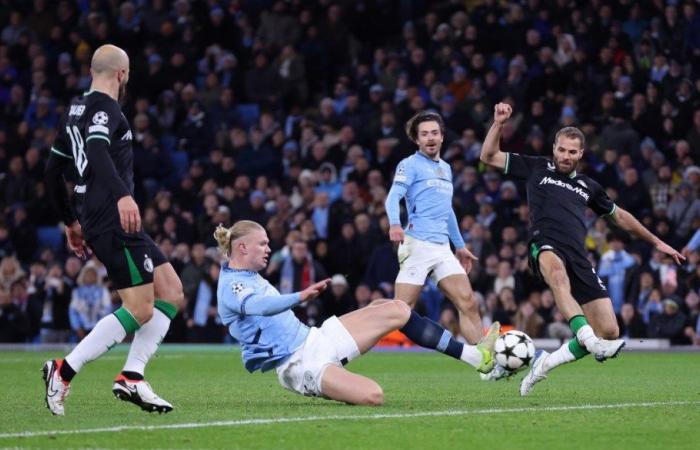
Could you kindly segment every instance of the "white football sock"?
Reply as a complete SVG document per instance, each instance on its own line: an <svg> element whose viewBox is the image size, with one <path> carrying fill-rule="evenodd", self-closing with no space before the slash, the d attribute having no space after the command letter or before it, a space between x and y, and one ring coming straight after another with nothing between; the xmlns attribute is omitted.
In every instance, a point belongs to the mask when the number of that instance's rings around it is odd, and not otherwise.
<svg viewBox="0 0 700 450"><path fill-rule="evenodd" d="M483 356L481 352L476 345L464 344L462 352L460 359L476 368L478 368L481 364Z"/></svg>
<svg viewBox="0 0 700 450"><path fill-rule="evenodd" d="M135 372L143 375L145 370L145 366L155 353L166 334L169 328L171 321L163 312L154 307L152 318L146 323L135 333L123 371Z"/></svg>
<svg viewBox="0 0 700 450"><path fill-rule="evenodd" d="M577 340L590 352L592 352L593 345L598 339L590 325L586 324L579 329L576 334Z"/></svg>
<svg viewBox="0 0 700 450"><path fill-rule="evenodd" d="M109 350L115 345L123 341L126 336L126 332L124 327L114 314L109 314L98 322L90 333L86 336L82 340L65 359L69 365L76 373L87 363L96 359Z"/></svg>
<svg viewBox="0 0 700 450"><path fill-rule="evenodd" d="M569 343L565 342L561 347L546 357L542 364L544 365L542 367L545 372L549 372L551 370L556 367L576 360L576 357L571 352L569 348Z"/></svg>

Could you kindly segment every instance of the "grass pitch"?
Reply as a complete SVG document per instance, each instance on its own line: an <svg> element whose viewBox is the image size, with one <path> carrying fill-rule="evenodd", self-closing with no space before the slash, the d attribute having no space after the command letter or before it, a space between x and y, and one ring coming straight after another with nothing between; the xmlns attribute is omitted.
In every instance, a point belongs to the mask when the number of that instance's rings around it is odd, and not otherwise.
<svg viewBox="0 0 700 450"><path fill-rule="evenodd" d="M375 378L384 388L386 405L376 408L353 406L295 395L279 387L275 372L249 375L241 364L239 352L231 347L163 347L148 367L147 376L155 391L173 404L176 410L166 415L152 415L111 396L111 383L126 358L126 347L120 347L85 367L74 381L64 417L53 417L45 407L40 370L45 359L61 356L60 352L0 352L0 447L91 448L346 448L399 449L407 448L550 449L697 449L700 441L700 353L622 353L620 357L600 365L590 358L557 369L526 398L518 397L520 374L513 381L481 382L475 370L437 353L385 353L373 352L349 364L348 369Z"/></svg>

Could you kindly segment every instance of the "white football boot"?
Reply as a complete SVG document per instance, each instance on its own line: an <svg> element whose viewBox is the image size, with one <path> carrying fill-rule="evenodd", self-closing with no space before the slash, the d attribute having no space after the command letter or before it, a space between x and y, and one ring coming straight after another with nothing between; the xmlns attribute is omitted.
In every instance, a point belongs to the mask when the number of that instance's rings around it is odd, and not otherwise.
<svg viewBox="0 0 700 450"><path fill-rule="evenodd" d="M549 353L543 350L537 350L530 370L526 376L523 379L520 386L520 396L527 396L537 382L547 379L547 374L544 370L543 364L545 360L549 355Z"/></svg>
<svg viewBox="0 0 700 450"><path fill-rule="evenodd" d="M518 372L505 369L503 366L496 364L492 370L488 373L484 374L480 374L481 381L497 381L502 379L506 379L516 374Z"/></svg>
<svg viewBox="0 0 700 450"><path fill-rule="evenodd" d="M598 338L592 346L594 348L590 350L598 362L603 362L610 358L615 358L626 344L624 339L608 340Z"/></svg>
<svg viewBox="0 0 700 450"><path fill-rule="evenodd" d="M45 402L48 409L55 415L64 415L64 402L70 391L70 384L63 381L60 375L60 370L63 360L48 360L44 365L42 369L43 377L46 388Z"/></svg>
<svg viewBox="0 0 700 450"><path fill-rule="evenodd" d="M173 410L173 406L168 402L159 397L152 389L149 383L144 380L130 380L121 374L117 376L114 382L112 391L116 398L124 401L128 401L135 404L145 411L150 412L167 413Z"/></svg>

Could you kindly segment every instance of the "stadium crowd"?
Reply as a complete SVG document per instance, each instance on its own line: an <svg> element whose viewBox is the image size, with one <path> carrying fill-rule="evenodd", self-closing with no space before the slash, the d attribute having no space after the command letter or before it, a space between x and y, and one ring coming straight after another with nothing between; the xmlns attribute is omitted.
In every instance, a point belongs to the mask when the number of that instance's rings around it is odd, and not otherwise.
<svg viewBox="0 0 700 450"><path fill-rule="evenodd" d="M442 157L451 164L454 177L454 206L466 243L479 260L469 275L480 302L485 327L494 319L537 337L570 338L571 331L553 305L553 295L527 268L528 209L522 184L489 170L479 162L480 145L497 101L510 102L516 112L503 131L502 150L548 156L554 134L561 126L576 125L586 133L586 153L579 169L602 183L616 203L629 210L657 235L689 256L681 267L640 241L628 239L591 212L586 246L610 292L623 337L662 337L676 344L700 344L700 7L694 1L458 1L392 0L384 1L106 0L0 1L0 328L1 342L76 342L119 303L98 261L83 261L67 253L58 214L49 206L42 170L66 104L90 86L89 58L96 47L109 42L123 47L131 57L131 77L123 110L132 128L135 157L136 194L146 231L157 241L181 277L188 306L171 325L168 342L222 342L227 334L216 316L216 286L219 270L213 228L242 219L256 220L268 229L273 255L264 275L284 293L301 290L322 277L332 277L332 287L324 297L294 310L309 325L366 305L374 298L391 296L398 263L389 235L384 203L397 162L415 151L402 126L417 111L430 108L439 112L447 123ZM433 284L427 283L418 309L457 333L456 313Z"/></svg>

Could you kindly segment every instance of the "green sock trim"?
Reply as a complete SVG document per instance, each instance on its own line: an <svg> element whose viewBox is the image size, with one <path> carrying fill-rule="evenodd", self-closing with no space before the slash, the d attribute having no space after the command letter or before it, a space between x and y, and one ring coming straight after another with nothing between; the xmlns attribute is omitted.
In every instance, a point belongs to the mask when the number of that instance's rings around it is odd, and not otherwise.
<svg viewBox="0 0 700 450"><path fill-rule="evenodd" d="M588 350L581 346L577 339L575 337L569 341L568 346L570 352L575 356L576 360L580 359L589 354Z"/></svg>
<svg viewBox="0 0 700 450"><path fill-rule="evenodd" d="M574 335L577 335L578 330L584 326L588 325L588 323L586 319L583 315L576 315L569 320L570 329L573 331Z"/></svg>
<svg viewBox="0 0 700 450"><path fill-rule="evenodd" d="M120 323L124 328L127 334L130 334L136 331L140 328L140 325L129 311L122 306L113 313L116 316Z"/></svg>
<svg viewBox="0 0 700 450"><path fill-rule="evenodd" d="M164 314L171 320L173 320L177 313L177 308L173 305L165 301L160 299L156 299L154 303L154 307L159 310Z"/></svg>

